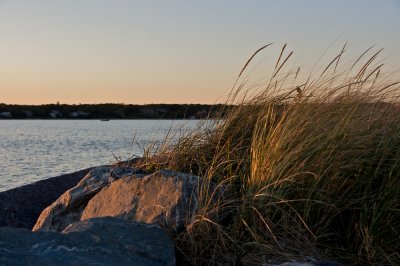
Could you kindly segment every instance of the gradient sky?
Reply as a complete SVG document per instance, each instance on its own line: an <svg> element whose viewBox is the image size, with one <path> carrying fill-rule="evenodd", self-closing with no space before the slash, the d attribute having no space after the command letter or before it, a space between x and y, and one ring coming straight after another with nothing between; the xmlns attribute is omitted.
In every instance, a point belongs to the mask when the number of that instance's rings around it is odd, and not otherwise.
<svg viewBox="0 0 400 266"><path fill-rule="evenodd" d="M400 70L400 0L340 0L330 1L310 0L306 1L218 0L197 1L181 0L145 0L139 1L107 0L0 0L0 102L19 104L66 103L103 103L107 102L122 103L214 103L224 100L239 71L250 55L262 45L273 42L274 46L261 56L263 62L272 65L281 46L287 41L289 48L295 50L294 62L305 67L313 65L327 48L326 58L336 53L345 42L349 42L349 55L357 55L373 44L385 48L383 56L387 71Z"/></svg>

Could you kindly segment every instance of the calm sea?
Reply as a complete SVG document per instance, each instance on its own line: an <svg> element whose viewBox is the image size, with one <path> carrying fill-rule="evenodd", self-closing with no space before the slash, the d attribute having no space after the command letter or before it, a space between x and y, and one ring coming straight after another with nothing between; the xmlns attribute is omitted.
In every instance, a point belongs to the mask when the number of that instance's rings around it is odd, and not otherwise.
<svg viewBox="0 0 400 266"><path fill-rule="evenodd" d="M170 129L184 132L193 129L198 122L194 120L113 120L108 121L90 120L0 120L0 191L6 190L43 179L95 166L111 163L116 161L115 157L123 160L143 154L143 150L149 143L162 141Z"/></svg>

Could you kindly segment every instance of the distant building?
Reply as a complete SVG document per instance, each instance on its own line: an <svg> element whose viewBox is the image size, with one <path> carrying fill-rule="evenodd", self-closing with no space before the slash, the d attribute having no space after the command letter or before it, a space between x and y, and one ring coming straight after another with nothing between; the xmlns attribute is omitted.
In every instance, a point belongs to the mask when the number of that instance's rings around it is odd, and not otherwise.
<svg viewBox="0 0 400 266"><path fill-rule="evenodd" d="M71 112L69 115L69 117L73 118L84 117L88 117L89 115L89 113L80 111L73 111L75 112Z"/></svg>
<svg viewBox="0 0 400 266"><path fill-rule="evenodd" d="M63 114L58 110L51 110L51 112L49 114L50 117L53 118L59 118L63 116Z"/></svg>
<svg viewBox="0 0 400 266"><path fill-rule="evenodd" d="M1 112L0 115L0 117L7 118L11 118L12 116L11 112Z"/></svg>

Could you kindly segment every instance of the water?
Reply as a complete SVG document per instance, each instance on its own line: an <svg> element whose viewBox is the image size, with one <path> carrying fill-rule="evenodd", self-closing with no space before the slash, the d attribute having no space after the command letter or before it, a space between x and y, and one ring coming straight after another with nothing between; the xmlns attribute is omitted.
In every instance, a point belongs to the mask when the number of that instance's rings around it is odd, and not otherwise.
<svg viewBox="0 0 400 266"><path fill-rule="evenodd" d="M95 166L116 162L115 156L121 159L127 159L133 156L141 156L145 147L151 142L161 142L171 128L183 131L192 130L198 121L190 120L112 120L105 122L97 120L0 120L0 191L6 190L43 179Z"/></svg>

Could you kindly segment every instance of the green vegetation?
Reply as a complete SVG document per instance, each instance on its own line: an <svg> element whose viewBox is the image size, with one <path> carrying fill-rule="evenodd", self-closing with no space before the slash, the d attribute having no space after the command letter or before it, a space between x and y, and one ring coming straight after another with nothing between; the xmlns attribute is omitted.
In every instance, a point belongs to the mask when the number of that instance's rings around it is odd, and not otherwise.
<svg viewBox="0 0 400 266"><path fill-rule="evenodd" d="M319 259L331 259L350 264L400 265L400 114L398 106L399 86L381 73L381 66L375 62L380 51L369 49L351 63L342 64L345 47L319 75L312 75L303 80L299 78L299 69L287 70L287 63L293 53L287 53L284 45L275 66L272 77L254 91L249 92L241 76L257 51L245 65L226 104L236 106L228 111L222 108L220 117L209 125L199 125L199 129L180 138L179 142L172 145L166 144L152 153L149 149L146 159L141 162L142 166L151 169L167 168L196 174L210 181L202 189L203 195L197 217L175 241L184 261L199 265L233 263L248 265L283 259L303 259L309 256ZM223 193L217 197L208 196L213 181Z"/></svg>

